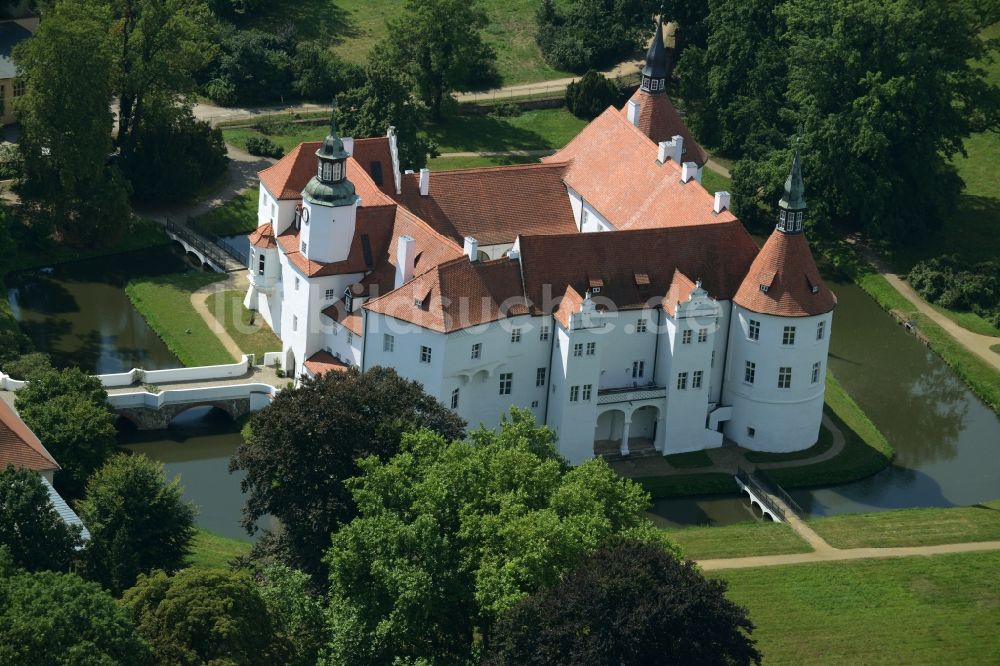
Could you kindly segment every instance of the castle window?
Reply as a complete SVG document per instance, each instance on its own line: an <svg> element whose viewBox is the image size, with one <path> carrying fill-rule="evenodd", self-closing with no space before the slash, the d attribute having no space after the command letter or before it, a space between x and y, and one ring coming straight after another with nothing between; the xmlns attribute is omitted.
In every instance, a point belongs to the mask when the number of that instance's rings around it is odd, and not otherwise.
<svg viewBox="0 0 1000 666"><path fill-rule="evenodd" d="M420 362L423 363L428 364L431 362L432 354L432 348L425 346L420 346Z"/></svg>
<svg viewBox="0 0 1000 666"><path fill-rule="evenodd" d="M539 405L539 401L535 400L531 402L531 408L537 408Z"/></svg>
<svg viewBox="0 0 1000 666"><path fill-rule="evenodd" d="M714 368L715 362L716 353L714 349L711 354L711 358L710 365L711 368Z"/></svg>
<svg viewBox="0 0 1000 666"><path fill-rule="evenodd" d="M682 344L690 344L692 339L692 330L684 330L682 336Z"/></svg>
<svg viewBox="0 0 1000 666"><path fill-rule="evenodd" d="M644 374L644 361L634 361L632 369L632 378L635 379L642 378Z"/></svg>
<svg viewBox="0 0 1000 666"><path fill-rule="evenodd" d="M302 241L301 244L301 250L302 254L306 255L307 253L308 245L306 241Z"/></svg>
<svg viewBox="0 0 1000 666"><path fill-rule="evenodd" d="M703 343L707 341L708 333L708 328L700 328L698 334L698 342Z"/></svg>
<svg viewBox="0 0 1000 666"><path fill-rule="evenodd" d="M583 385L582 398L583 401L590 401L592 392L592 384Z"/></svg>
<svg viewBox="0 0 1000 666"><path fill-rule="evenodd" d="M18 79L14 81L13 91L14 97L22 97L25 93L25 83L23 79Z"/></svg>
<svg viewBox="0 0 1000 666"><path fill-rule="evenodd" d="M459 400L460 390L457 388L452 391L451 396L451 409L457 409L459 405Z"/></svg>
<svg viewBox="0 0 1000 666"><path fill-rule="evenodd" d="M500 376L499 391L499 395L510 395L512 388L512 373L501 373Z"/></svg>
<svg viewBox="0 0 1000 666"><path fill-rule="evenodd" d="M542 367L536 369L536 387L540 387L545 385L546 377L546 368Z"/></svg>
<svg viewBox="0 0 1000 666"><path fill-rule="evenodd" d="M577 402L579 398L579 385L575 385L570 388L569 402Z"/></svg>
<svg viewBox="0 0 1000 666"><path fill-rule="evenodd" d="M336 181L342 179L343 175L343 163L337 162L332 165L332 180Z"/></svg>
<svg viewBox="0 0 1000 666"><path fill-rule="evenodd" d="M778 375L778 389L789 389L791 385L791 367L780 367Z"/></svg>
<svg viewBox="0 0 1000 666"><path fill-rule="evenodd" d="M759 286L759 290L763 293L767 293L769 290L769 286L764 284L760 284Z"/></svg>
<svg viewBox="0 0 1000 666"><path fill-rule="evenodd" d="M350 287L345 289L343 297L344 302L346 311L349 312L353 311L353 296Z"/></svg>
<svg viewBox="0 0 1000 666"><path fill-rule="evenodd" d="M747 429L747 434L749 438L754 438L755 436L755 428L753 427L748 426Z"/></svg>
<svg viewBox="0 0 1000 666"><path fill-rule="evenodd" d="M262 276L265 274L265 256L262 251L259 254L258 270L258 274Z"/></svg>
<svg viewBox="0 0 1000 666"><path fill-rule="evenodd" d="M297 292L298 291L300 286L300 281L299 277L295 277L294 284L294 288Z"/></svg>
<svg viewBox="0 0 1000 666"><path fill-rule="evenodd" d="M519 343L521 340L521 327L511 329L511 343Z"/></svg>
<svg viewBox="0 0 1000 666"><path fill-rule="evenodd" d="M579 357L583 355L583 347L582 343L575 343L573 350L573 357Z"/></svg>
<svg viewBox="0 0 1000 666"><path fill-rule="evenodd" d="M748 331L747 335L748 339L756 341L759 340L760 322L757 320L750 319L748 322Z"/></svg>
<svg viewBox="0 0 1000 666"><path fill-rule="evenodd" d="M323 163L322 168L322 180L329 181L332 177L332 171L331 164L327 163Z"/></svg>
<svg viewBox="0 0 1000 666"><path fill-rule="evenodd" d="M811 382L812 384L816 384L819 380L820 375L821 363L815 361L812 367Z"/></svg>
<svg viewBox="0 0 1000 666"><path fill-rule="evenodd" d="M818 341L824 339L825 335L825 321L822 321L817 324L816 339Z"/></svg>
<svg viewBox="0 0 1000 666"><path fill-rule="evenodd" d="M692 389L700 389L702 386L703 375L703 371L699 370L700 371L694 371L692 375Z"/></svg>
<svg viewBox="0 0 1000 666"><path fill-rule="evenodd" d="M591 356L595 355L596 351L596 342L588 342L586 346L586 355Z"/></svg>
<svg viewBox="0 0 1000 666"><path fill-rule="evenodd" d="M783 331L782 345L794 345L795 340L796 326L785 326Z"/></svg>
<svg viewBox="0 0 1000 666"><path fill-rule="evenodd" d="M677 390L687 390L688 372L682 372L678 374L677 381Z"/></svg>
<svg viewBox="0 0 1000 666"><path fill-rule="evenodd" d="M347 332L347 342L348 344L352 344L353 340L353 334L354 333L349 330Z"/></svg>
<svg viewBox="0 0 1000 666"><path fill-rule="evenodd" d="M324 293L324 299L328 301L335 300L335 289L326 289Z"/></svg>
<svg viewBox="0 0 1000 666"><path fill-rule="evenodd" d="M292 321L292 328L293 332L298 330L298 317L294 315L293 314Z"/></svg>
<svg viewBox="0 0 1000 666"><path fill-rule="evenodd" d="M745 365L745 369L744 382L748 384L754 384L755 378L755 371L756 365L754 362L746 361Z"/></svg>
<svg viewBox="0 0 1000 666"><path fill-rule="evenodd" d="M481 359L482 343L473 343L471 350L471 359L475 360L476 359Z"/></svg>
<svg viewBox="0 0 1000 666"><path fill-rule="evenodd" d="M640 318L637 323L636 328L636 333L643 333L647 331L647 320L644 318Z"/></svg>
<svg viewBox="0 0 1000 666"><path fill-rule="evenodd" d="M550 330L548 325L544 325L540 328L539 339L541 341L547 341L549 338Z"/></svg>
<svg viewBox="0 0 1000 666"><path fill-rule="evenodd" d="M787 215L786 211L782 210L779 214L779 226L782 230L786 228L786 219Z"/></svg>
<svg viewBox="0 0 1000 666"><path fill-rule="evenodd" d="M390 334L383 334L383 351L386 352L390 352L390 353L394 351L394 336Z"/></svg>
<svg viewBox="0 0 1000 666"><path fill-rule="evenodd" d="M655 91L659 89L659 80L657 79L652 79L651 82L651 91Z"/></svg>

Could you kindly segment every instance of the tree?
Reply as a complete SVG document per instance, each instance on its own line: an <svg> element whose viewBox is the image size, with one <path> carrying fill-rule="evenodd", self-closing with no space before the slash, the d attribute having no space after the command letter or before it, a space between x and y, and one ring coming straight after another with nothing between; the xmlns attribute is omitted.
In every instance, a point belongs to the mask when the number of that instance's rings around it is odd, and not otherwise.
<svg viewBox="0 0 1000 666"><path fill-rule="evenodd" d="M284 562L321 580L324 569L321 558L330 541L330 534L354 517L356 509L344 481L358 474L357 460L371 455L386 459L397 452L403 432L425 426L447 438L461 437L464 425L460 418L426 393L418 383L403 379L390 368L375 368L363 374L353 370L304 381L300 387L282 391L268 407L254 414L244 432L245 443L236 451L229 469L247 472L241 486L247 497L242 524L253 534L256 521L267 514L278 518L284 527L278 540Z"/></svg>
<svg viewBox="0 0 1000 666"><path fill-rule="evenodd" d="M37 373L29 383L16 394L15 405L22 418L62 467L55 474L55 486L65 498L79 498L82 494L87 478L108 459L117 446L113 415L106 403L107 393L99 380L76 368Z"/></svg>
<svg viewBox="0 0 1000 666"><path fill-rule="evenodd" d="M234 28L223 32L219 54L212 68L212 80L207 83L206 92L215 102L224 105L262 103L275 100L283 100L293 94L293 73L294 32L286 29L280 29L274 32L265 32L257 29L239 30Z"/></svg>
<svg viewBox="0 0 1000 666"><path fill-rule="evenodd" d="M164 665L229 664L268 666L280 662L275 651L275 637L267 609L251 578L244 573L239 573L191 568L170 576L162 572L140 576L136 585L125 593L122 601L142 637L153 647L156 663Z"/></svg>
<svg viewBox="0 0 1000 666"><path fill-rule="evenodd" d="M350 88L364 85L364 70L358 65L346 62L336 56L324 43L315 41L297 43L292 65L294 76L293 88L298 95L306 99L329 100L332 96Z"/></svg>
<svg viewBox="0 0 1000 666"><path fill-rule="evenodd" d="M408 84L404 77L383 58L372 57L366 67L364 84L358 88L351 89L339 96L337 111L338 125L344 134L357 137L384 136L391 125L396 130L401 168L417 170L425 166L429 155L437 156L436 145L421 134L426 114L423 106L412 97Z"/></svg>
<svg viewBox="0 0 1000 666"><path fill-rule="evenodd" d="M17 573L8 577L0 576L0 664L127 664L139 666L152 663L150 647L140 638L125 612L111 596L94 583L87 582L73 574L49 572Z"/></svg>
<svg viewBox="0 0 1000 666"><path fill-rule="evenodd" d="M191 504L183 501L179 477L167 482L162 463L155 462L142 455L122 455L112 458L88 479L85 497L76 504L79 514L92 536L84 557L86 576L118 595L135 583L138 574L158 569L173 572L182 567L194 534L195 511Z"/></svg>
<svg viewBox="0 0 1000 666"><path fill-rule="evenodd" d="M536 16L538 27L537 42L547 62L554 67L579 72L615 64L647 43L653 28L650 19L657 7L655 0L573 0L563 12L553 0L543 0Z"/></svg>
<svg viewBox="0 0 1000 666"><path fill-rule="evenodd" d="M284 653L280 658L280 663L289 666L315 666L321 650L328 641L323 602L311 592L311 581L308 575L279 564L265 567L260 574L258 590L264 602L275 629L276 638L284 647Z"/></svg>
<svg viewBox="0 0 1000 666"><path fill-rule="evenodd" d="M611 105L615 104L620 96L620 92L617 84L595 70L589 70L579 81L570 83L567 88L566 95L566 106L574 115L586 119L592 119L599 115Z"/></svg>
<svg viewBox="0 0 1000 666"><path fill-rule="evenodd" d="M21 145L24 156L24 182L18 187L22 201L33 216L52 226L68 243L89 245L112 240L123 231L129 216L127 187L118 169L108 161L112 150L112 91L109 73L114 65L109 34L111 18L105 7L80 0L63 0L46 13L45 20L33 37L16 46L13 56L27 91L15 104L22 129Z"/></svg>
<svg viewBox="0 0 1000 666"><path fill-rule="evenodd" d="M603 460L593 460L571 470L557 454L551 429L536 426L530 412L514 410L498 432L479 430L467 441L446 442L441 436L425 431L405 436L401 452L385 463L373 457L360 462L363 475L351 482L359 516L335 534L327 559L330 569L330 662L364 664L402 662L464 663L472 659L476 635L489 639L496 618L529 594L554 583L581 558L619 533L664 543L661 536L643 516L649 497L636 483L619 478Z"/></svg>
<svg viewBox="0 0 1000 666"><path fill-rule="evenodd" d="M5 546L13 562L17 567L31 571L48 570L67 571L75 559L76 549L80 544L80 527L67 525L54 508L39 474L29 469L16 469L10 464L0 472L0 545Z"/></svg>
<svg viewBox="0 0 1000 666"><path fill-rule="evenodd" d="M684 50L688 47L705 48L708 36L708 29L706 22L711 4L710 0L665 0L661 5L663 12L664 22L673 22L678 25L674 35L675 43L672 56L676 58L681 56Z"/></svg>
<svg viewBox="0 0 1000 666"><path fill-rule="evenodd" d="M481 30L488 25L488 19L478 0L407 0L404 9L397 18L387 23L388 34L376 48L389 66L401 68L414 80L419 97L429 108L432 118L441 118L444 98L454 90L466 90L476 87L486 87L498 81L495 64L496 54L482 39Z"/></svg>
<svg viewBox="0 0 1000 666"><path fill-rule="evenodd" d="M505 613L492 636L485 665L498 666L509 664L567 665L712 664L760 664L761 657L749 635L754 628L745 610L726 599L724 581L707 580L690 561L682 562L658 545L622 539L589 555L554 585L531 595Z"/></svg>

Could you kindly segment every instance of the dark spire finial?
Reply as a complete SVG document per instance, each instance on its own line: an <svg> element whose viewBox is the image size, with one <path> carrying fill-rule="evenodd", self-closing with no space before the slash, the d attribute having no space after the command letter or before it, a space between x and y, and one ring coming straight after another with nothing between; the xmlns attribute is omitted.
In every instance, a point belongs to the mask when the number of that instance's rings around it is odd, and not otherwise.
<svg viewBox="0 0 1000 666"><path fill-rule="evenodd" d="M646 54L645 63L642 71L641 88L648 92L663 92L667 73L667 56L663 34L663 16L664 10L661 4L660 16L658 16L654 35Z"/></svg>
<svg viewBox="0 0 1000 666"><path fill-rule="evenodd" d="M801 210L806 208L806 202L804 196L804 187L801 170L801 162L799 146L799 138L796 136L794 155L790 171L784 186L784 193L780 203L781 207L787 210Z"/></svg>
<svg viewBox="0 0 1000 666"><path fill-rule="evenodd" d="M334 137L338 136L338 130L336 122L336 117L338 106L337 98L335 94L332 99L331 107L331 111L330 128L329 135Z"/></svg>

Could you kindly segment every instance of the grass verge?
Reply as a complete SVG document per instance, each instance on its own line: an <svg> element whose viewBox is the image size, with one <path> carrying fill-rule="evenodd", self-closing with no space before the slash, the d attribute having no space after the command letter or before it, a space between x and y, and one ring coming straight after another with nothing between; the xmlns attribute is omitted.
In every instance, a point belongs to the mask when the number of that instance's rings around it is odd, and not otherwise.
<svg viewBox="0 0 1000 666"><path fill-rule="evenodd" d="M823 454L833 446L833 434L823 425L820 430L818 441L811 447L801 451L786 453L777 453L750 451L745 454L746 459L751 462L758 463L784 462L808 459Z"/></svg>
<svg viewBox="0 0 1000 666"><path fill-rule="evenodd" d="M835 548L920 546L966 542L1000 540L1000 499L969 507L908 509L864 514L852 514L814 519L810 521L810 526Z"/></svg>
<svg viewBox="0 0 1000 666"><path fill-rule="evenodd" d="M487 115L455 115L442 124L429 126L426 130L428 137L435 141L440 153L548 149L555 149L564 146L586 126L587 121L577 117L564 108L528 110L517 116L499 118Z"/></svg>
<svg viewBox="0 0 1000 666"><path fill-rule="evenodd" d="M993 664L1000 653L1000 586L996 586L996 573L1000 566L1000 551L935 556L847 561L709 572L710 577L728 581L728 598L747 608L756 628L753 633L766 664Z"/></svg>
<svg viewBox="0 0 1000 666"><path fill-rule="evenodd" d="M128 298L150 326L185 366L228 364L236 361L225 348L191 304L191 294L199 288L225 279L224 275L212 273L185 273L134 280L125 287Z"/></svg>
<svg viewBox="0 0 1000 666"><path fill-rule="evenodd" d="M690 452L673 454L665 456L667 462L673 467L680 469L692 469L712 466L713 462L709 455L704 451L694 451Z"/></svg>
<svg viewBox="0 0 1000 666"><path fill-rule="evenodd" d="M262 362L266 352L281 351L281 342L263 320L263 317L256 317L253 325L249 324L252 313L243 307L243 292L234 290L210 294L206 303L210 311L222 325L245 354L255 354L258 363Z"/></svg>
<svg viewBox="0 0 1000 666"><path fill-rule="evenodd" d="M665 530L667 536L681 547L684 556L690 559L705 559L747 557L761 555L811 552L810 546L795 533L788 524L768 522L747 522L724 526L702 526Z"/></svg>
<svg viewBox="0 0 1000 666"><path fill-rule="evenodd" d="M252 232L257 226L257 214L259 195L259 187L255 187L249 189L222 205L200 216L193 221L193 225L196 229L219 236L229 236Z"/></svg>
<svg viewBox="0 0 1000 666"><path fill-rule="evenodd" d="M892 460L894 451L888 441L832 375L827 373L825 396L826 405L825 412L843 432L845 437L845 448L841 453L830 460L807 466L767 470L767 474L782 486L787 488L835 485L858 480L872 475L884 469Z"/></svg>
<svg viewBox="0 0 1000 666"><path fill-rule="evenodd" d="M230 560L246 554L251 548L251 543L218 535L203 529L197 529L192 543L192 547L187 559L187 566L210 569L228 569Z"/></svg>
<svg viewBox="0 0 1000 666"><path fill-rule="evenodd" d="M631 480L640 484L655 499L687 496L692 495L737 493L738 489L732 475L723 473L703 473L678 475L638 477Z"/></svg>
<svg viewBox="0 0 1000 666"><path fill-rule="evenodd" d="M708 192L714 195L718 191L731 191L731 179L724 176L714 171L707 167L702 170L702 179L701 184Z"/></svg>

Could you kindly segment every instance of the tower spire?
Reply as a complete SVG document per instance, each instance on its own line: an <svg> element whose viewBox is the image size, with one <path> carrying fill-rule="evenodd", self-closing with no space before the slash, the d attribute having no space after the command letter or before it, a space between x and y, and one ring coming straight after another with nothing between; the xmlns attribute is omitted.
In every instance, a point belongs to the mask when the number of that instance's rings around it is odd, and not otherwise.
<svg viewBox="0 0 1000 666"><path fill-rule="evenodd" d="M317 162L317 172L315 177L310 180L303 192L305 198L316 204L338 206L352 204L355 198L355 187L347 177L346 168L346 161L349 155L338 132L336 120L337 101L334 97L329 132L322 144L316 152Z"/></svg>
<svg viewBox="0 0 1000 666"><path fill-rule="evenodd" d="M804 187L801 169L801 162L798 137L796 138L794 154L790 171L784 185L783 195L779 202L779 218L777 229L786 233L797 233L802 231L802 221L804 212L807 207L804 195Z"/></svg>
<svg viewBox="0 0 1000 666"><path fill-rule="evenodd" d="M653 38L646 55L645 63L642 69L641 89L650 93L661 94L665 93L665 84L667 72L667 55L663 37L663 19L664 9L661 3L660 12Z"/></svg>

